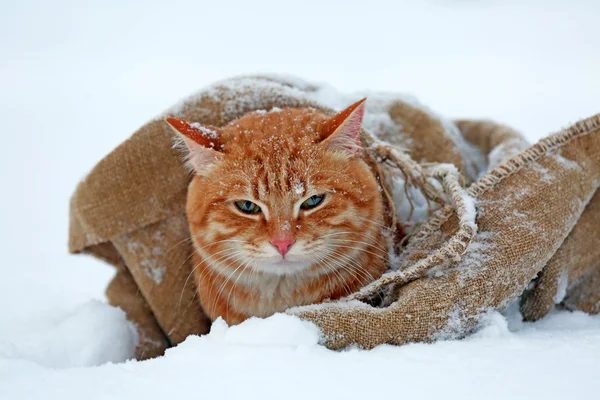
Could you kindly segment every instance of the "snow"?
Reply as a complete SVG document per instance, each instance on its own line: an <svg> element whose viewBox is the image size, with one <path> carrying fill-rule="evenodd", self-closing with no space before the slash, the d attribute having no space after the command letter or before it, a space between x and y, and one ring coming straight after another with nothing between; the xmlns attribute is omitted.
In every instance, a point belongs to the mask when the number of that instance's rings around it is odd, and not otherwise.
<svg viewBox="0 0 600 400"><path fill-rule="evenodd" d="M273 0L246 2L88 2L35 2L5 2L0 18L0 116L3 122L0 168L3 186L0 209L4 210L0 244L3 256L0 271L0 399L159 398L202 396L213 398L371 398L395 396L414 398L564 399L597 397L597 370L600 353L600 318L560 310L533 324L519 322L518 316L491 313L485 328L466 340L333 352L318 346L316 330L292 317L278 316L227 329L220 323L208 337L192 337L159 360L120 363L130 356L136 338L121 312L104 304L103 290L115 270L96 260L67 255L68 199L77 182L100 159L146 121L202 87L231 76L267 71L297 75L309 81L326 82L339 92L363 95L371 91L416 94L421 102L444 117L489 117L514 127L533 140L600 110L598 71L600 40L597 30L600 2L583 0L567 2L532 0L411 1L329 2L309 0L293 7ZM391 120L364 121L383 130L397 128ZM370 105L385 107L385 99Z"/></svg>
<svg viewBox="0 0 600 400"><path fill-rule="evenodd" d="M134 326L126 320L125 312L94 299L77 307L68 313L57 313L48 321L36 321L35 329L28 329L17 335L12 335L10 341L0 340L0 366L12 365L6 361L27 360L44 367L55 368L88 367L109 362L116 362L125 361L133 356L138 339Z"/></svg>
<svg viewBox="0 0 600 400"><path fill-rule="evenodd" d="M476 200L465 192L463 192L460 197L465 209L464 212L465 214L464 221L472 227L476 227Z"/></svg>
<svg viewBox="0 0 600 400"><path fill-rule="evenodd" d="M250 320L239 326L228 328L220 321L210 334L203 337L191 337L178 347L168 351L165 357L144 362L128 362L121 364L108 364L93 368L49 369L27 360L0 361L0 391L5 399L39 398L62 399L128 399L137 398L152 399L179 398L200 395L210 398L237 399L293 398L304 399L337 398L382 398L394 393L404 398L463 398L505 399L594 398L590 388L596 388L598 354L590 351L600 338L600 321L580 314L555 313L537 324L525 324L492 312L481 331L466 340L440 342L434 345L414 344L401 347L382 346L370 351L351 349L341 352L328 351L317 344L318 332L313 326L289 316L278 315L266 320Z"/></svg>
<svg viewBox="0 0 600 400"><path fill-rule="evenodd" d="M511 140L508 140L502 144L498 145L491 150L488 155L488 164L487 169L481 170L482 174L488 171L493 169L497 166L503 161L507 159L528 147L526 143L521 139L515 139Z"/></svg>
<svg viewBox="0 0 600 400"><path fill-rule="evenodd" d="M294 193L299 196L303 196L305 193L305 187L303 182L299 181L298 181L294 183L293 188Z"/></svg>
<svg viewBox="0 0 600 400"><path fill-rule="evenodd" d="M156 256L162 255L163 251L162 247L160 247L160 243L162 240L162 235L157 231L153 236L156 246L149 248L143 243L133 240L129 240L128 245L128 251L136 253L141 259L140 263L143 269L145 274L157 284L161 283L167 268L166 266L161 264L157 261Z"/></svg>
<svg viewBox="0 0 600 400"><path fill-rule="evenodd" d="M563 301L566 296L568 287L568 271L565 270L560 273L557 289L557 291L553 299L553 300L555 304L559 304Z"/></svg>
<svg viewBox="0 0 600 400"><path fill-rule="evenodd" d="M412 234L419 223L426 221L432 213L442 206L439 204L430 202L423 192L419 187L413 185L407 184L406 179L401 175L393 176L393 191L392 195L396 209L396 214L398 219L401 223L406 234ZM437 180L431 179L432 184Z"/></svg>
<svg viewBox="0 0 600 400"><path fill-rule="evenodd" d="M469 246L469 251L463 255L459 264L454 268L460 271L458 283L463 287L462 278L471 277L479 271L481 270L481 266L485 264L490 258L488 251L493 249L494 245L493 240L494 234L490 232L483 232L479 231ZM447 273L450 270L442 268L434 268L428 272L429 275L436 276L441 276Z"/></svg>
<svg viewBox="0 0 600 400"><path fill-rule="evenodd" d="M217 132L204 126L199 123L195 122L193 122L189 124L191 127L196 129L200 131L204 137L206 137L212 139L216 139L219 137Z"/></svg>

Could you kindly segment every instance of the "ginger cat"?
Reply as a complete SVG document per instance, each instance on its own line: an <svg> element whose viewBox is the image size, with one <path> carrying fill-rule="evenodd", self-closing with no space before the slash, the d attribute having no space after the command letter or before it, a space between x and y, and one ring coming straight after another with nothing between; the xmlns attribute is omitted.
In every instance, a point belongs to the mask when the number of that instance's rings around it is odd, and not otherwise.
<svg viewBox="0 0 600 400"><path fill-rule="evenodd" d="M221 128L206 126L174 118L165 119L184 141L188 165L195 174L190 184L186 211L195 251L193 272L201 305L211 320L221 317L230 325L239 323L252 316L266 317L291 307L316 303L345 296L376 279L387 269L387 251L383 234L383 204L377 181L362 156L360 129L364 112L364 99L331 117L313 109L286 109L268 112L253 112Z"/></svg>

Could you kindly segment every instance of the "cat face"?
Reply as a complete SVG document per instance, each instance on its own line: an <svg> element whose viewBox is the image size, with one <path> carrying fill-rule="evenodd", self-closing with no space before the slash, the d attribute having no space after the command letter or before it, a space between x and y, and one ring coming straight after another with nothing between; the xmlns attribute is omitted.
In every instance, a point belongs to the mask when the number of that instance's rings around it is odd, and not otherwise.
<svg viewBox="0 0 600 400"><path fill-rule="evenodd" d="M364 102L358 102L332 118L312 109L288 109L267 113L252 113L219 129L172 119L167 120L183 137L188 151L188 163L196 174L189 188L187 214L196 250L209 267L227 274L241 272L281 276L302 274L316 276L328 274L340 269L356 269L358 274L365 272L361 262L365 254L375 254L382 259L386 253L379 240L382 223L382 202L377 183L367 164L362 160L359 134Z"/></svg>

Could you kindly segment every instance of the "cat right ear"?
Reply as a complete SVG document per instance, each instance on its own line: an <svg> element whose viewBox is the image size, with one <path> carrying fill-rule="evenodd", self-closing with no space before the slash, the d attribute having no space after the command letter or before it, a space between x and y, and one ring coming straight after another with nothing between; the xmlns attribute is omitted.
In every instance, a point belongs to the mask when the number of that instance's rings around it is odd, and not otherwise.
<svg viewBox="0 0 600 400"><path fill-rule="evenodd" d="M331 149L346 152L352 155L360 155L362 151L361 139L360 134L362 122L365 111L365 103L367 99L364 98L336 114L327 121L321 132L322 143Z"/></svg>
<svg viewBox="0 0 600 400"><path fill-rule="evenodd" d="M205 175L210 169L223 155L220 151L222 147L221 136L220 131L216 127L202 125L198 123L193 123L177 118L169 117L164 120L174 131L178 133L178 138L183 142L186 153L187 165L198 175Z"/></svg>

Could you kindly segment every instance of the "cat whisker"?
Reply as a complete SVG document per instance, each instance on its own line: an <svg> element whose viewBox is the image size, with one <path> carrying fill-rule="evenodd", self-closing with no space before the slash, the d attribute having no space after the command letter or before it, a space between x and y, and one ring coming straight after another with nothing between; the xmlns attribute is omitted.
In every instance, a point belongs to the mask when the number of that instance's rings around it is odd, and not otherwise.
<svg viewBox="0 0 600 400"><path fill-rule="evenodd" d="M359 247L346 246L337 244L333 244L334 247L337 248L346 248L364 252L371 254L379 258L387 263L388 261L388 259L383 257L382 256L378 254L365 249L363 249Z"/></svg>
<svg viewBox="0 0 600 400"><path fill-rule="evenodd" d="M357 268L356 272L360 272L363 273L363 268L359 263L343 253L332 250L331 253L330 257L335 259L340 263L340 267L341 267L348 271L355 272L350 267L342 262L344 261L348 261L352 265ZM363 274L366 278L371 278L372 280L372 276L367 272L368 276ZM336 258L332 256L334 255L341 258L341 261Z"/></svg>
<svg viewBox="0 0 600 400"><path fill-rule="evenodd" d="M353 270L349 268L341 262L333 257L328 255L327 260L337 266L343 270L352 277L358 280L362 285L362 279L358 276L357 276ZM346 289L348 294L352 293L352 289L348 286L347 282L338 270L338 277L339 275L341 281L344 285Z"/></svg>
<svg viewBox="0 0 600 400"><path fill-rule="evenodd" d="M190 254L182 263L177 269L178 270L185 265L185 264L194 254L199 252L199 250L202 250L210 246L225 242L232 241L230 240L221 240L219 241L210 243L207 245L199 249L194 249ZM172 250L173 250L176 245L171 248L171 249L167 251L167 253ZM189 240L191 240L190 236ZM241 241L239 242L243 242L245 241ZM182 242L178 243L181 244ZM188 240L187 239L183 239L186 240Z"/></svg>
<svg viewBox="0 0 600 400"><path fill-rule="evenodd" d="M351 289L347 282L347 280L338 269L339 267L340 268L347 273L349 273L352 277L352 273L347 269L340 262L336 260L332 257L329 257L324 260L324 262L328 263L333 266L332 267L333 272L338 276L340 281L343 285L348 293L351 293ZM337 266L338 268L334 268Z"/></svg>
<svg viewBox="0 0 600 400"><path fill-rule="evenodd" d="M242 270L238 275L238 276L231 287L228 295L227 302L228 305L225 319L229 321L229 312L230 308L234 305L230 303L231 295L237 283L240 278L244 273L246 269L250 264L253 260L249 259L243 264L244 266Z"/></svg>
<svg viewBox="0 0 600 400"><path fill-rule="evenodd" d="M193 303L194 301L197 297L199 293L198 287L196 287L194 291L194 296L193 294L192 298L186 306L182 313L180 314L184 314L187 310ZM180 310L181 300L182 300L180 295L180 299L178 307L178 313ZM198 280L200 281L202 277L206 271L203 271L203 272ZM200 262L196 267L197 269L197 267L202 264Z"/></svg>
<svg viewBox="0 0 600 400"><path fill-rule="evenodd" d="M199 281L201 281L205 274L209 274L212 271L219 267L215 264L225 261L232 261L233 264L241 262L237 257L245 253L241 250L240 250L219 258L219 259L215 260L208 260L210 261L203 272L198 278ZM214 281L209 290L208 296L211 297L212 293ZM232 265L228 265L229 268Z"/></svg>
<svg viewBox="0 0 600 400"><path fill-rule="evenodd" d="M333 241L338 242L347 242L363 244L367 246L372 247L377 250L379 250L387 254L388 250L385 248L379 245L366 242L362 241L347 239L332 239Z"/></svg>
<svg viewBox="0 0 600 400"><path fill-rule="evenodd" d="M327 280L327 284L329 287L333 287L331 279L331 275L328 273L326 274ZM323 259L319 259L314 262L315 264L317 263L322 264L320 263L324 260ZM331 267L328 267L326 264L325 266L327 269L329 271Z"/></svg>
<svg viewBox="0 0 600 400"><path fill-rule="evenodd" d="M257 265L258 261L255 260L254 264L251 267L251 271L250 276L248 279L248 285L249 285L251 289L250 293L251 293L253 297L252 297L253 299L255 294L254 285L253 279L256 274L257 276L257 271L255 267Z"/></svg>
<svg viewBox="0 0 600 400"><path fill-rule="evenodd" d="M343 234L347 234L363 236L372 239L376 241L378 241L380 238L373 236L363 232L351 231L344 231L340 232L335 232L330 234L322 235L318 238L323 238L333 236L338 236Z"/></svg>
<svg viewBox="0 0 600 400"><path fill-rule="evenodd" d="M186 242L191 242L195 238L201 237L206 235L209 233L207 232L203 232L202 234L192 235L188 237L183 239L169 248L167 251L167 253L171 251L178 246ZM244 242L243 240L235 240L228 239L224 240L221 240L214 242L209 243L207 246L227 241L231 241Z"/></svg>
<svg viewBox="0 0 600 400"><path fill-rule="evenodd" d="M174 249L178 246L184 243L185 242L192 241L192 236L185 238L172 246L168 249L167 248L167 253L168 253Z"/></svg>
<svg viewBox="0 0 600 400"><path fill-rule="evenodd" d="M185 288L186 287L189 280L195 271L202 263L203 262L200 262L192 268L185 281L180 294L180 298L178 304L178 311L180 308L182 299ZM186 259L179 268L182 266L192 257L194 253L191 254L191 255L186 258Z"/></svg>
<svg viewBox="0 0 600 400"><path fill-rule="evenodd" d="M228 282L230 281L234 274L248 262L248 260L247 260L243 262L232 272L231 272L224 282L220 286L216 295L214 298L213 304L211 309L213 315L215 312L216 306L219 299Z"/></svg>
<svg viewBox="0 0 600 400"><path fill-rule="evenodd" d="M365 221L370 222L382 228L390 231L395 233L396 231L396 230L378 221L363 217L359 216L354 216L354 218L360 219Z"/></svg>
<svg viewBox="0 0 600 400"><path fill-rule="evenodd" d="M235 240L225 239L227 240L222 240L215 242L210 243L200 248L196 249L195 248L195 253L201 256L202 257L207 257L203 254L200 254L201 250L205 250L205 249L214 245L219 244L226 242L245 242L247 241L239 240ZM208 256L208 258L209 258L224 251L230 250L234 250L232 249L225 249L218 252Z"/></svg>
<svg viewBox="0 0 600 400"><path fill-rule="evenodd" d="M346 261L347 261L352 265L357 268L357 272L361 273L367 278L371 281L374 281L375 279L360 263L353 259L348 255L341 252L335 251L337 250L332 250L332 253Z"/></svg>
<svg viewBox="0 0 600 400"><path fill-rule="evenodd" d="M358 269L357 273L358 272L362 272L363 276L368 276L369 281L365 282L361 282L361 286L363 286L367 283L375 281L375 278L361 265L355 262L353 263ZM334 254L338 256L348 260L349 261L354 261L348 255L335 251L333 251ZM378 294L380 301L383 301L383 294L379 291Z"/></svg>
<svg viewBox="0 0 600 400"><path fill-rule="evenodd" d="M205 274L214 269L217 263L230 260L244 253L243 250L238 250L224 256L222 256L217 259L213 259L212 257L214 257L217 253L214 254L211 258L207 258L207 259L203 261L207 264L207 266L200 276L198 278L199 281L201 281Z"/></svg>
<svg viewBox="0 0 600 400"><path fill-rule="evenodd" d="M189 280L196 270L201 264L207 260L203 260L194 266L188 275L185 281L180 294L180 298L178 304L178 311L180 308L182 299L185 288L186 287ZM235 256L243 252L241 251L237 251L233 255L229 254L219 258L217 262L222 260L223 259L227 259L233 256ZM224 252L229 250L230 249L226 249L216 253L210 257L213 257L220 253ZM202 277L206 271L204 271L201 275L198 280L201 281Z"/></svg>
<svg viewBox="0 0 600 400"><path fill-rule="evenodd" d="M332 236L338 236L343 234L363 236L378 241L375 243L371 243L359 241L355 241L353 242L359 243L366 244L364 245L370 246L376 249L381 250L385 253L388 253L388 249L380 245L378 242L379 239L367 234L358 232L339 232L335 233L323 235L319 238L331 237ZM346 239L334 239L333 240L348 241L352 241L354 240Z"/></svg>
<svg viewBox="0 0 600 400"><path fill-rule="evenodd" d="M324 265L328 271L330 271L336 275L339 279L341 283L345 286L346 290L350 293L351 291L350 287L347 285L346 281L339 271L330 263L333 259L327 256L323 257L325 258L322 258L320 263L324 263ZM328 283L331 284L331 280L329 278ZM327 274L328 277L330 277L330 274Z"/></svg>
<svg viewBox="0 0 600 400"><path fill-rule="evenodd" d="M226 242L246 242L245 240L231 239L225 239L209 243L207 246L219 243ZM192 238L203 236L201 235L195 235L193 236L189 237Z"/></svg>

